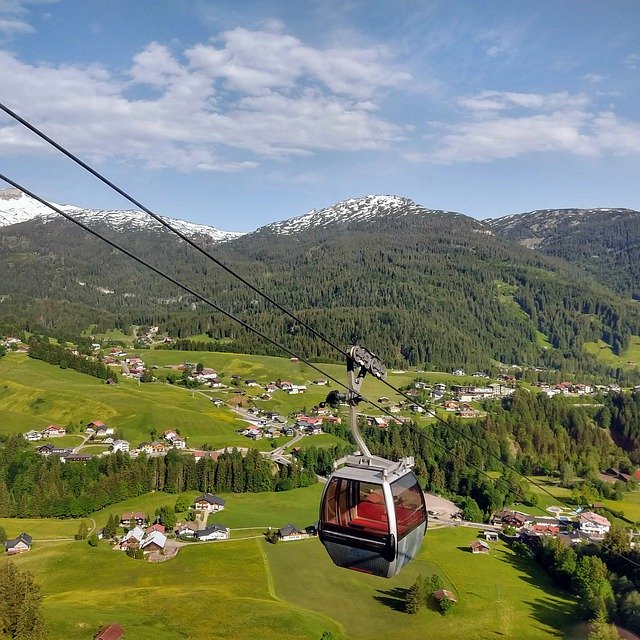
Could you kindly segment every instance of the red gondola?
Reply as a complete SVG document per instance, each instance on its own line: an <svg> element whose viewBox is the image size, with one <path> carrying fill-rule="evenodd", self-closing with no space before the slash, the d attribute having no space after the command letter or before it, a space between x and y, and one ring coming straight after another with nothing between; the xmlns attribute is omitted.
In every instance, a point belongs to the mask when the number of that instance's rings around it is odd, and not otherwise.
<svg viewBox="0 0 640 640"><path fill-rule="evenodd" d="M357 429L355 405L359 398L359 388L366 371L372 371L376 377L385 377L384 368L371 353L365 358L354 359L363 351L360 347L352 347L348 364L350 388L347 400L351 406L351 427L362 454L347 458L345 466L331 474L322 496L318 529L319 538L336 565L384 577L391 577L399 572L418 552L427 528L427 513L424 495L412 470L413 457L394 462L370 454ZM360 373L355 377L355 364L360 365Z"/></svg>

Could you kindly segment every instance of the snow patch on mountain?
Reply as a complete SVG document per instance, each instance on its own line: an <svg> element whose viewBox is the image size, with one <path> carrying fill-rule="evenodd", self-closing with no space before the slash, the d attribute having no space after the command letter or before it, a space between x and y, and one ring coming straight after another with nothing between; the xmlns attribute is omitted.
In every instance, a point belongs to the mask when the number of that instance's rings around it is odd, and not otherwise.
<svg viewBox="0 0 640 640"><path fill-rule="evenodd" d="M68 205L55 205L57 208L70 215L89 226L96 223L101 223L120 231L143 230L159 231L163 229L163 225L143 212L135 210L108 210L86 209ZM59 214L48 207L24 194L17 189L11 188L0 190L0 227L26 222L31 220L38 219L44 224L60 218ZM210 226L172 218L162 217L166 222L189 238L205 237L215 242L224 242L244 235L243 233L222 231Z"/></svg>
<svg viewBox="0 0 640 640"><path fill-rule="evenodd" d="M389 216L397 217L428 213L435 214L452 213L439 210L429 210L417 204L410 199L393 195L370 195L365 197L348 199L319 210L314 209L304 215L264 226L257 230L257 233L273 233L283 235L290 235L300 233L313 228L324 228L346 223L367 221Z"/></svg>

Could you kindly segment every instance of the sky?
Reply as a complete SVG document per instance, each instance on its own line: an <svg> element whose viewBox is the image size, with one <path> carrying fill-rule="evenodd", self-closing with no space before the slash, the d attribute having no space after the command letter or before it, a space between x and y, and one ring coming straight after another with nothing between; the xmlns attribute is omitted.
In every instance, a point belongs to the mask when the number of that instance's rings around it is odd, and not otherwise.
<svg viewBox="0 0 640 640"><path fill-rule="evenodd" d="M233 231L247 231L349 198L375 194L404 195L429 208L455 211L481 219L546 208L640 207L640 3L635 0L485 0L296 0L107 0L0 0L0 100L155 212ZM0 114L0 171L49 201L86 207L126 209L132 206L8 116Z"/></svg>

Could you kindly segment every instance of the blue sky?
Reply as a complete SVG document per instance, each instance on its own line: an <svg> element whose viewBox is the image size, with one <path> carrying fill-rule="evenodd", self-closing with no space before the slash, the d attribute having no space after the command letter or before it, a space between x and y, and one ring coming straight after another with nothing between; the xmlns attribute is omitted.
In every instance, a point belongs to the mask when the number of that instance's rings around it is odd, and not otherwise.
<svg viewBox="0 0 640 640"><path fill-rule="evenodd" d="M409 197L426 207L458 211L479 219L550 207L640 207L640 2L630 1L407 1L385 0L299 1L109 0L0 0L0 100L78 154L154 211L230 230L246 231L345 199L370 194L394 194ZM1 171L51 201L95 208L131 208L125 201L36 140L32 134L2 114L0 118L0 163Z"/></svg>

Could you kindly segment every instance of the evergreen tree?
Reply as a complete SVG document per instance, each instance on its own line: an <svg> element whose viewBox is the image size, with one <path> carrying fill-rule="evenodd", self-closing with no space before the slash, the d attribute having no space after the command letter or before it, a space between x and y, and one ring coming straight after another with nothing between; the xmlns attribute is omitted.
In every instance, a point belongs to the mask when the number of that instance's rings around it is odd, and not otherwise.
<svg viewBox="0 0 640 640"><path fill-rule="evenodd" d="M408 590L406 596L405 611L410 614L415 614L418 612L424 601L424 582L422 576L418 576L416 580Z"/></svg>
<svg viewBox="0 0 640 640"><path fill-rule="evenodd" d="M0 637L13 638L21 640L45 640L45 633L41 607L42 597L38 586L30 573L19 569L9 560L0 560Z"/></svg>

